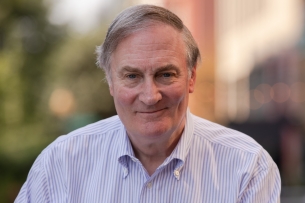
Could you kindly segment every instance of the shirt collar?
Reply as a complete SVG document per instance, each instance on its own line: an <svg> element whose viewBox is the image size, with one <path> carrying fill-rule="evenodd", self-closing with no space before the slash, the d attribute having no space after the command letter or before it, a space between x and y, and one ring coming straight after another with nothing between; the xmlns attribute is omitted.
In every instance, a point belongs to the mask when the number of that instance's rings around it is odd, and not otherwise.
<svg viewBox="0 0 305 203"><path fill-rule="evenodd" d="M177 170L180 171L184 164L186 160L187 155L188 155L191 144L191 142L193 137L194 127L193 119L189 109L187 109L186 114L186 121L185 125L184 130L179 141L177 145L171 154L163 163L160 167L166 165L173 160L176 159L177 161L175 169L175 177L178 173Z"/></svg>
<svg viewBox="0 0 305 203"><path fill-rule="evenodd" d="M122 165L123 169L123 178L125 178L127 177L129 173L129 169L128 165L130 157L131 158L135 158L133 150L129 139L125 128L122 122L122 125L119 131L118 132L118 136L117 151L118 149L117 158L118 162Z"/></svg>
<svg viewBox="0 0 305 203"><path fill-rule="evenodd" d="M126 156L134 157L134 153L129 138L127 134L127 132L123 124L122 125L122 129L121 127L119 134L121 134L117 137L119 137L119 141L118 146L121 146L118 149L118 158L122 157L128 155Z"/></svg>

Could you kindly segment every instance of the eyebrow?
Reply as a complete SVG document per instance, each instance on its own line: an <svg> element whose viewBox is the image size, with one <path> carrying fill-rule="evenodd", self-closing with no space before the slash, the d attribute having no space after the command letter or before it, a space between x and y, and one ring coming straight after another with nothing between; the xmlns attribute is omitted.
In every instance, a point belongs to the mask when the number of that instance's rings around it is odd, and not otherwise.
<svg viewBox="0 0 305 203"><path fill-rule="evenodd" d="M174 65L170 64L160 67L159 66L156 70L156 72L167 71L173 70L177 72L179 74L180 73L180 69Z"/></svg>
<svg viewBox="0 0 305 203"><path fill-rule="evenodd" d="M180 71L179 68L174 65L170 64L164 66L162 66L155 69L154 72L168 71L173 70L177 72L179 75ZM128 66L124 66L119 72L121 73L125 71L132 72L141 72L139 68L135 67Z"/></svg>
<svg viewBox="0 0 305 203"><path fill-rule="evenodd" d="M125 66L118 72L125 72L123 71L134 72L139 72L139 68L129 66Z"/></svg>

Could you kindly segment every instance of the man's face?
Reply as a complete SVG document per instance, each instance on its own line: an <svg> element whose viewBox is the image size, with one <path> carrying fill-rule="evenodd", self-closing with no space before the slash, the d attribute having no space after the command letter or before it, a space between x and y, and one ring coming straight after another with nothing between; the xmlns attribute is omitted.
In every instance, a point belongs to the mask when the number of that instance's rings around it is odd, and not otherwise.
<svg viewBox="0 0 305 203"><path fill-rule="evenodd" d="M189 93L193 92L196 72L194 67L192 72L192 76L189 76L187 67L185 45L180 34L175 29L168 25L162 24L158 24L144 29L133 34L121 41L112 56L111 61L111 73L110 92L114 99L115 107L120 118L125 126L129 136L132 141L147 139L173 139L181 134L183 130L185 122L185 113L188 105Z"/></svg>

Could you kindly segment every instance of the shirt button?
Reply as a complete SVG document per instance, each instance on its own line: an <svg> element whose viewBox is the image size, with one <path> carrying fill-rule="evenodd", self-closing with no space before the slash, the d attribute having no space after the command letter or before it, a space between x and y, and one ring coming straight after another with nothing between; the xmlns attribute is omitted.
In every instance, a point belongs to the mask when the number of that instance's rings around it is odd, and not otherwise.
<svg viewBox="0 0 305 203"><path fill-rule="evenodd" d="M179 176L179 174L180 174L178 170L175 170L174 173L175 176Z"/></svg>
<svg viewBox="0 0 305 203"><path fill-rule="evenodd" d="M152 183L150 182L148 183L147 184L147 188L151 188L152 187Z"/></svg>

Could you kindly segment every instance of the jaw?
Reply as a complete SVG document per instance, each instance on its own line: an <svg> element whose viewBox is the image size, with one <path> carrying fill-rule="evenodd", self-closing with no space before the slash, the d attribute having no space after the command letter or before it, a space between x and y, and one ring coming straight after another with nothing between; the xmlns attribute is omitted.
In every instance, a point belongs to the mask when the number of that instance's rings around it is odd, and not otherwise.
<svg viewBox="0 0 305 203"><path fill-rule="evenodd" d="M126 128L131 137L137 137L140 139L146 139L152 141L158 139L157 140L166 142L167 139L171 139L171 137L175 137L180 136L180 132L184 127L185 120L185 116L177 118L177 114L173 120L173 115L170 114L170 108L165 109L151 113L136 113L133 121L134 125L130 129Z"/></svg>

